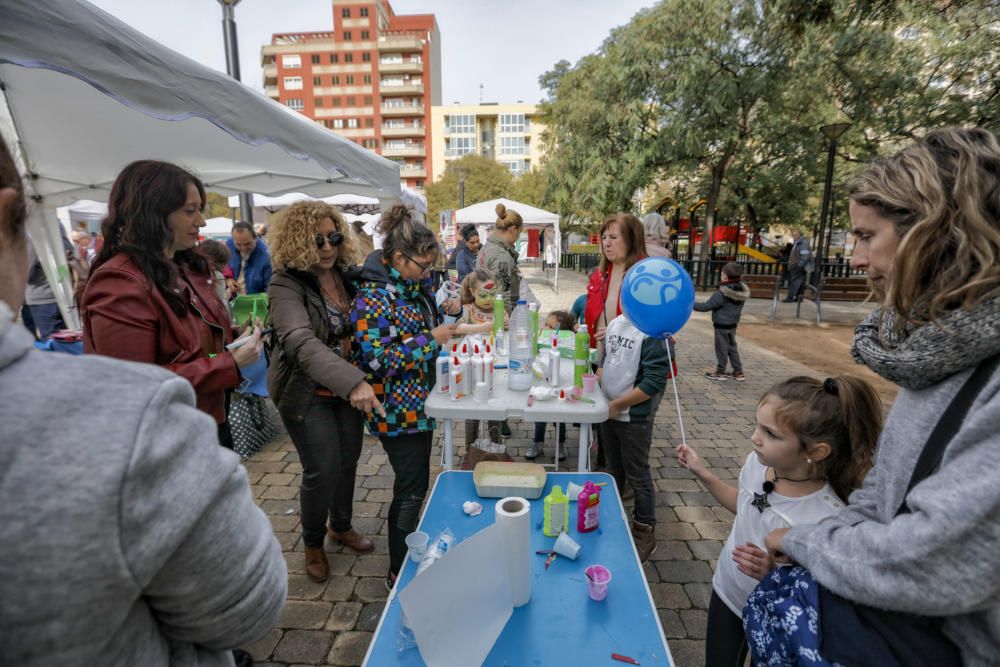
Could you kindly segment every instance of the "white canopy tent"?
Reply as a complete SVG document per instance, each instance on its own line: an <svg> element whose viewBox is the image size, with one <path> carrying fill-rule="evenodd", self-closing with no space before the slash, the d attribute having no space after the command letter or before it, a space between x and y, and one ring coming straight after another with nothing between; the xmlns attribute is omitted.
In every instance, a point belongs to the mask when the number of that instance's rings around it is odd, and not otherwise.
<svg viewBox="0 0 1000 667"><path fill-rule="evenodd" d="M68 271L63 257L54 208L82 198L106 199L115 176L126 164L139 159L160 159L181 164L202 178L207 188L224 195L250 191L271 195L295 190L315 197L346 193L373 197L386 204L400 200L399 166L329 131L229 77L162 46L111 15L81 0L4 0L0 28L0 82L3 88L0 110L0 133L16 155L29 199L36 203L29 217L29 232L69 327L79 328Z"/></svg>
<svg viewBox="0 0 1000 667"><path fill-rule="evenodd" d="M488 232L495 224L497 217L495 209L497 204L503 204L507 209L515 211L521 215L524 223L524 229L542 229L545 233L545 249L542 255L545 261L554 265L554 277L553 290L558 292L558 284L561 243L560 239L559 218L557 214L522 203L504 198L481 202L455 211L455 224L459 228L466 224L475 224L480 232L480 236L483 241L487 238ZM521 248L521 259L525 256L524 247Z"/></svg>
<svg viewBox="0 0 1000 667"><path fill-rule="evenodd" d="M255 222L257 212L274 213L298 201L321 200L336 207L345 213L360 216L378 214L383 206L379 199L355 194L341 194L325 197L313 197L300 192L295 192L274 197L270 197L257 193L253 194L253 203L255 211ZM402 203L413 210L415 218L424 223L427 210L426 197L417 191L403 186L401 190ZM228 197L228 204L234 215L240 205L238 194Z"/></svg>
<svg viewBox="0 0 1000 667"><path fill-rule="evenodd" d="M79 200L68 206L57 208L57 216L67 233L84 225L90 233L99 233L102 221L106 217L108 208L106 203L89 200Z"/></svg>

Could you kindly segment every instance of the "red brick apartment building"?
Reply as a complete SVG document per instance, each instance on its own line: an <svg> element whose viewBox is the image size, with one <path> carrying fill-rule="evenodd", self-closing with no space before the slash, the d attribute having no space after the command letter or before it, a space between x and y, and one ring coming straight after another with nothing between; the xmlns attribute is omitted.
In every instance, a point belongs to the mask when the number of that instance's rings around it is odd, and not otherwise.
<svg viewBox="0 0 1000 667"><path fill-rule="evenodd" d="M332 0L333 31L273 34L271 44L261 48L265 91L267 95L330 129L385 157L400 162L401 183L420 190L433 173L431 161L431 108L441 104L440 35L434 14L396 15L387 0Z"/></svg>

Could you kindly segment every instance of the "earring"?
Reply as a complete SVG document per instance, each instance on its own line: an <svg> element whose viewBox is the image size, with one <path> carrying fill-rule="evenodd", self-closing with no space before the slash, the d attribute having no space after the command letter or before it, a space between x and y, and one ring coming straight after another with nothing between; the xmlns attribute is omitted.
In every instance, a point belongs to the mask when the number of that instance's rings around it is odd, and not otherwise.
<svg viewBox="0 0 1000 667"><path fill-rule="evenodd" d="M807 463L811 464L809 465L813 464L813 460L811 458L807 458Z"/></svg>

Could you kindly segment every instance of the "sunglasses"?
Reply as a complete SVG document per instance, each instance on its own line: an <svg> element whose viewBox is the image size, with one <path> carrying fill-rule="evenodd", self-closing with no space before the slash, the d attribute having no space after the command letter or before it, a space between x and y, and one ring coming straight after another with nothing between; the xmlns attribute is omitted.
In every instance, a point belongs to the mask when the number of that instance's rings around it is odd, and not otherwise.
<svg viewBox="0 0 1000 667"><path fill-rule="evenodd" d="M333 247L337 247L342 244L344 237L342 233L334 231L325 236L320 234L315 234L315 242L318 249L322 249L325 243L328 242Z"/></svg>

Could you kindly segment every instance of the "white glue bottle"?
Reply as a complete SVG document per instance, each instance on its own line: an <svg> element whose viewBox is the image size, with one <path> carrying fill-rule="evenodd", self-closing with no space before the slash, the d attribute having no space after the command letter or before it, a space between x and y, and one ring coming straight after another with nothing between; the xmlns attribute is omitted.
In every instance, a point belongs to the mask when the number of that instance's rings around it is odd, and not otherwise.
<svg viewBox="0 0 1000 667"><path fill-rule="evenodd" d="M473 389L479 382L485 382L484 367L484 360L479 345L474 345L473 354L470 361L471 365L471 382Z"/></svg>
<svg viewBox="0 0 1000 667"><path fill-rule="evenodd" d="M494 388L494 371L495 359L490 344L485 344L485 352L483 356L483 365L484 380L488 387L489 392L492 393Z"/></svg>
<svg viewBox="0 0 1000 667"><path fill-rule="evenodd" d="M442 393L448 393L450 390L449 356L447 350L442 350L436 361L436 373L438 390Z"/></svg>
<svg viewBox="0 0 1000 667"><path fill-rule="evenodd" d="M452 359L450 370L449 390L450 400L456 401L463 397L464 393L464 386L465 381L464 372L464 367L457 356Z"/></svg>
<svg viewBox="0 0 1000 667"><path fill-rule="evenodd" d="M560 365L561 359L558 347L558 339L553 337L549 352L549 384L554 387L559 386L560 380Z"/></svg>

